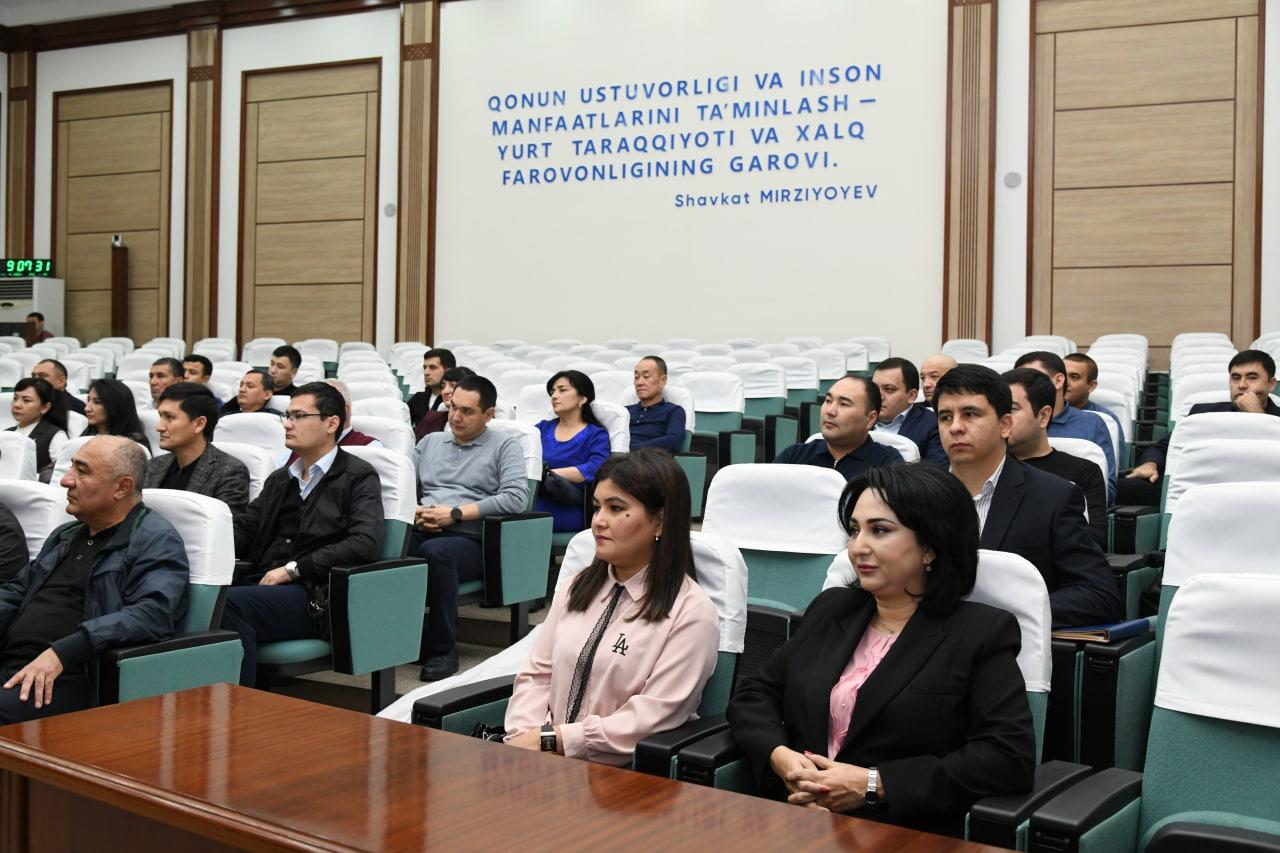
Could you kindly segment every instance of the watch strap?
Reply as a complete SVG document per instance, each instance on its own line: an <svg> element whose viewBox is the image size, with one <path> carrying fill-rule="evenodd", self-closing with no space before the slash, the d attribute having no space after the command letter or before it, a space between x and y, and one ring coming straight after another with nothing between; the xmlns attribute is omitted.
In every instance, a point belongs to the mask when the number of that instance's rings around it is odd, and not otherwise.
<svg viewBox="0 0 1280 853"><path fill-rule="evenodd" d="M546 752L557 752L558 743L555 728L552 724L548 723L543 725L540 731L540 743L541 751Z"/></svg>

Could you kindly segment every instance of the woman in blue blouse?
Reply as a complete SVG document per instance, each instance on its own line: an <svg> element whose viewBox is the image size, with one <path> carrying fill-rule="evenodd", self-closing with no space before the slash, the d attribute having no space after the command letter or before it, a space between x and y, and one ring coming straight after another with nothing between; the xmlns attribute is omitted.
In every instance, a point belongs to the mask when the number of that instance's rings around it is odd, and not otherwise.
<svg viewBox="0 0 1280 853"><path fill-rule="evenodd" d="M609 433L600 425L590 407L595 395L594 385L588 377L578 370L566 370L555 374L546 384L555 418L539 422L537 426L541 435L544 470L544 477L535 509L553 514L555 532L579 531L586 527L582 484L594 479L597 469L610 455Z"/></svg>

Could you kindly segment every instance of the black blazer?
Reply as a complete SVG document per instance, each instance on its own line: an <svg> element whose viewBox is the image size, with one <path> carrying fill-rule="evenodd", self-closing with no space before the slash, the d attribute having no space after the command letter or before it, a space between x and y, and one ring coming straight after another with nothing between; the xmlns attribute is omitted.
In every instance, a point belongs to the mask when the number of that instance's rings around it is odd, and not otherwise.
<svg viewBox="0 0 1280 853"><path fill-rule="evenodd" d="M884 781L886 803L856 815L930 831L961 835L965 813L980 797L1031 790L1035 764L1034 729L1024 681L1016 662L1021 636L1015 619L1008 612L977 603L961 602L951 614L939 617L918 610L858 694L847 738L835 760L864 767L877 766ZM769 765L769 756L777 746L827 754L830 694L876 611L873 597L859 588L834 588L821 593L810 605L798 632L742 683L727 710L733 736L765 791L781 798L786 790Z"/></svg>
<svg viewBox="0 0 1280 853"><path fill-rule="evenodd" d="M238 459L220 450L210 443L195 463L186 490L218 499L227 504L233 516L243 512L249 502L249 474L246 465ZM172 454L163 454L148 461L146 477L144 483L146 488L155 488L160 485L174 461Z"/></svg>
<svg viewBox="0 0 1280 853"><path fill-rule="evenodd" d="M945 466L950 464L941 444L936 415L932 409L912 406L908 409L906 418L899 430L899 434L912 440L919 448L922 461L927 461Z"/></svg>
<svg viewBox="0 0 1280 853"><path fill-rule="evenodd" d="M1080 488L1064 479L1033 468L1010 455L1006 459L980 539L980 548L1016 553L1033 563L1044 578L1049 594L1054 628L1112 623L1121 619L1121 601L1107 560L1094 538L1084 518L1085 502Z"/></svg>

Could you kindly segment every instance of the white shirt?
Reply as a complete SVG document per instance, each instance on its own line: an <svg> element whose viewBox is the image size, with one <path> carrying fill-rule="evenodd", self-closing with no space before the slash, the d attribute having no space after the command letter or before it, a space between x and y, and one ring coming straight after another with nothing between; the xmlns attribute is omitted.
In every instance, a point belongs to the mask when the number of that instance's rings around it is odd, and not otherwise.
<svg viewBox="0 0 1280 853"><path fill-rule="evenodd" d="M304 501L331 467L336 458L338 449L336 445L332 450L312 465L308 473L307 479L303 480L303 461L300 456L288 468L289 474L298 481L301 496Z"/></svg>
<svg viewBox="0 0 1280 853"><path fill-rule="evenodd" d="M64 430L58 429L54 433L50 441L48 450L50 459L56 460L61 449L68 443L69 439L67 434ZM37 419L27 426L16 426L14 431L18 434L30 438L32 432L42 419Z"/></svg>
<svg viewBox="0 0 1280 853"><path fill-rule="evenodd" d="M875 428L886 433L899 434L900 429L910 411L909 407L891 420L886 422L877 422Z"/></svg>
<svg viewBox="0 0 1280 853"><path fill-rule="evenodd" d="M978 517L980 536L984 529L996 487L1008 456L1004 455L992 474L984 482L978 494L972 496ZM953 466L950 471L954 474Z"/></svg>

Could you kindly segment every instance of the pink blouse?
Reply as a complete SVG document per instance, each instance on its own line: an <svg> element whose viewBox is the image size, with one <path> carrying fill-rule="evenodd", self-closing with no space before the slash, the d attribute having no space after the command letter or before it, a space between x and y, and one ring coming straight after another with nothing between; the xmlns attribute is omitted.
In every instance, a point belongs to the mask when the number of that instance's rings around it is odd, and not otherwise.
<svg viewBox="0 0 1280 853"><path fill-rule="evenodd" d="M834 760L844 745L859 690L881 662L898 636L881 632L868 625L852 657L831 691L829 702L829 727L828 758Z"/></svg>
<svg viewBox="0 0 1280 853"><path fill-rule="evenodd" d="M629 579L596 653L577 722L565 724L570 686L579 654L606 607L616 582L611 567L607 580L584 612L567 611L568 588L557 594L514 685L504 721L508 739L549 722L559 726L565 756L621 765L629 762L637 742L651 734L677 727L694 717L704 687L715 667L719 642L718 614L709 596L691 579L685 578L667 619L657 622L626 619L638 613L645 593L646 568Z"/></svg>

